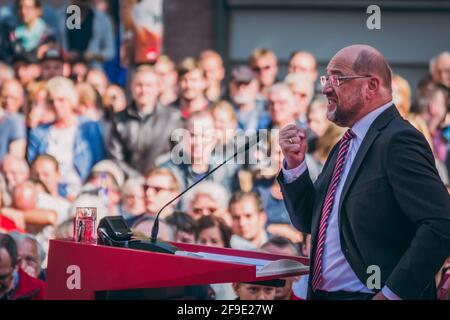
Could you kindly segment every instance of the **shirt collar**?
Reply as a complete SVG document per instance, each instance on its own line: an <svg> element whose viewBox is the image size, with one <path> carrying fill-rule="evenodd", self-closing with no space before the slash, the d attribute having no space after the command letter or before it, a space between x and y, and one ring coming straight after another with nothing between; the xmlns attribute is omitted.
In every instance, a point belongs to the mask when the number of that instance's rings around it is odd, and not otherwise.
<svg viewBox="0 0 450 320"><path fill-rule="evenodd" d="M392 105L393 103L394 102L390 101L389 102L377 108L371 112L366 115L355 123L352 128L352 130L359 139L363 139L370 127L377 117Z"/></svg>

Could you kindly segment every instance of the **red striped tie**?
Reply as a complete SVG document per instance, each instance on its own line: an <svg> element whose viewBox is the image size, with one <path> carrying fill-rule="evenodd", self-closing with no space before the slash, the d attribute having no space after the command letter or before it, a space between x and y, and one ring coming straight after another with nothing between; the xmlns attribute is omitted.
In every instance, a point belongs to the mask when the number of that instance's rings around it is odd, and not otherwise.
<svg viewBox="0 0 450 320"><path fill-rule="evenodd" d="M322 258L326 236L326 231L328 224L328 219L333 207L337 187L341 178L346 158L350 145L351 139L355 137L355 135L351 129L348 129L341 140L339 146L338 158L334 169L332 179L327 192L323 206L319 228L317 247L314 260L314 267L312 275L312 288L315 292L322 280Z"/></svg>

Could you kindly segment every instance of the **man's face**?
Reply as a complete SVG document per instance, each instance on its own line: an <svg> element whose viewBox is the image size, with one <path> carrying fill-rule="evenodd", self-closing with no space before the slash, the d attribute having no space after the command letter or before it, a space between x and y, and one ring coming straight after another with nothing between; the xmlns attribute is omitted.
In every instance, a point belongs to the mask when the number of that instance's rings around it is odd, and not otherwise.
<svg viewBox="0 0 450 320"><path fill-rule="evenodd" d="M334 86L328 81L322 89L322 93L328 98L327 113L327 118L339 126L346 127L351 127L355 121L359 113L363 108L365 104L362 91L365 79L344 80L339 86ZM349 60L340 56L334 56L328 65L327 69L328 75L345 76L352 76L356 75L352 69Z"/></svg>
<svg viewBox="0 0 450 320"><path fill-rule="evenodd" d="M436 62L432 76L434 82L440 83L450 88L450 57L446 56L443 56L436 60Z"/></svg>
<svg viewBox="0 0 450 320"><path fill-rule="evenodd" d="M57 76L63 76L63 69L64 65L62 61L50 59L51 60L46 60L42 62L42 78L47 81Z"/></svg>
<svg viewBox="0 0 450 320"><path fill-rule="evenodd" d="M232 81L230 85L230 90L231 96L233 100L238 106L241 105L251 104L255 102L258 92L258 84L256 80L248 82L240 82Z"/></svg>
<svg viewBox="0 0 450 320"><path fill-rule="evenodd" d="M263 230L265 222L263 218L263 213L259 213L254 198L242 198L241 201L233 203L230 208L230 212L232 219L232 232L250 241L254 240Z"/></svg>
<svg viewBox="0 0 450 320"><path fill-rule="evenodd" d="M289 63L289 68L288 66L289 73L304 74L308 75L312 81L316 80L318 75L314 59L308 55L300 54L298 54L293 57Z"/></svg>
<svg viewBox="0 0 450 320"><path fill-rule="evenodd" d="M168 90L175 90L178 79L177 71L173 69L169 64L164 62L159 62L161 63L156 63L155 68L155 72L157 73L160 80L161 92L164 92Z"/></svg>
<svg viewBox="0 0 450 320"><path fill-rule="evenodd" d="M267 57L262 57L257 60L254 66L252 67L257 75L259 80L262 85L266 87L270 86L275 83L278 70L276 62L274 58L269 56L265 56Z"/></svg>
<svg viewBox="0 0 450 320"><path fill-rule="evenodd" d="M13 113L19 111L22 106L24 102L24 95L23 90L18 82L14 81L7 81L3 86L0 97L1 99L1 106L7 111Z"/></svg>
<svg viewBox="0 0 450 320"><path fill-rule="evenodd" d="M204 216L214 215L217 214L220 209L219 204L213 199L208 195L204 194L199 194L197 195L196 195L193 201L191 211L191 215L193 218L197 220Z"/></svg>
<svg viewBox="0 0 450 320"><path fill-rule="evenodd" d="M69 100L66 96L64 92L51 92L53 93L49 93L49 99L48 103L52 108L55 113L56 122L57 121L61 121L65 119L67 117L73 114L74 114L74 106L72 106Z"/></svg>
<svg viewBox="0 0 450 320"><path fill-rule="evenodd" d="M132 187L127 189L122 196L122 200L124 208L131 214L142 214L145 210L145 200L144 202L145 197L144 188L140 185L135 185Z"/></svg>
<svg viewBox="0 0 450 320"><path fill-rule="evenodd" d="M207 81L209 84L213 84L218 82L220 83L223 79L225 75L225 72L221 62L217 58L213 57L209 57L205 58L200 62L202 67L205 72Z"/></svg>
<svg viewBox="0 0 450 320"><path fill-rule="evenodd" d="M32 168L32 176L36 178L43 183L50 192L57 190L60 177L59 173L55 165L52 161L46 160L39 160L35 162Z"/></svg>
<svg viewBox="0 0 450 320"><path fill-rule="evenodd" d="M323 110L319 107L317 107L313 109L312 108L308 116L309 127L320 137L323 136L323 135L330 124L327 118L327 112Z"/></svg>
<svg viewBox="0 0 450 320"><path fill-rule="evenodd" d="M157 174L159 175L154 175L147 178L145 186L145 195L146 211L151 215L156 214L162 207L166 203L175 196L175 191L172 185L171 177L165 175L161 175Z"/></svg>
<svg viewBox="0 0 450 320"><path fill-rule="evenodd" d="M31 23L40 16L40 10L36 5L35 0L22 0L20 1L19 14L21 19L25 24L29 24Z"/></svg>
<svg viewBox="0 0 450 320"><path fill-rule="evenodd" d="M189 150L192 161L197 164L207 164L208 158L211 154L214 148L216 142L214 122L212 117L203 117L195 120L195 125L192 124L192 122L186 127L189 132L188 140Z"/></svg>
<svg viewBox="0 0 450 320"><path fill-rule="evenodd" d="M203 75L202 71L198 68L187 73L181 78L180 82L181 94L183 98L189 101L194 100L204 95L206 88L206 80Z"/></svg>
<svg viewBox="0 0 450 320"><path fill-rule="evenodd" d="M7 250L3 248L1 249L0 250L0 298L7 292L11 289L12 289L13 281L13 274L16 269L12 265L11 257L9 255Z"/></svg>
<svg viewBox="0 0 450 320"><path fill-rule="evenodd" d="M39 256L38 249L35 243L31 239L27 239L18 243L17 247L18 251L18 259L20 263L21 268L31 276L37 278L38 278L41 271L41 268Z"/></svg>
<svg viewBox="0 0 450 320"><path fill-rule="evenodd" d="M194 233L190 233L183 231L180 230L176 232L175 238L175 242L185 243L190 244L195 244L195 235Z"/></svg>
<svg viewBox="0 0 450 320"><path fill-rule="evenodd" d="M6 180L9 190L11 190L17 185L26 181L29 177L29 171L23 168L22 164L17 162L17 160L12 157L5 157L3 162L2 169L5 176Z"/></svg>
<svg viewBox="0 0 450 320"><path fill-rule="evenodd" d="M287 92L283 90L279 90L281 91L276 91L269 94L269 100L268 98L269 106L269 113L272 120L275 124L286 124L287 122L291 122L295 121L294 117L295 107L294 103Z"/></svg>
<svg viewBox="0 0 450 320"><path fill-rule="evenodd" d="M156 102L159 92L158 79L156 75L152 73L148 72L139 72L134 78L132 82L131 89L133 96L134 100L138 107L143 107L148 105L152 105Z"/></svg>
<svg viewBox="0 0 450 320"><path fill-rule="evenodd" d="M239 296L240 300L275 300L275 287L265 286L253 284L239 283L234 283L233 286L236 293Z"/></svg>

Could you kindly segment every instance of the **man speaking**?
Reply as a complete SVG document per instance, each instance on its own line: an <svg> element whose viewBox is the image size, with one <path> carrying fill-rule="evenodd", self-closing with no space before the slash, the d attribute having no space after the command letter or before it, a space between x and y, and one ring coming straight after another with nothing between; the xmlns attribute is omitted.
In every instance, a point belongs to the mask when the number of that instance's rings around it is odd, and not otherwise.
<svg viewBox="0 0 450 320"><path fill-rule="evenodd" d="M328 98L328 119L338 125L349 128L330 153L321 174L314 184L310 179L305 159L307 141L305 131L291 124L280 131L280 143L285 159L279 178L285 201L293 224L300 230L312 234L311 264L308 296L312 299L432 299L436 297L434 276L450 253L450 197L435 168L432 152L425 138L412 126L400 116L392 102L391 70L383 56L378 50L366 45L352 45L341 50L332 58L327 67L327 75L321 77L322 93ZM378 272L380 286L376 288L370 285L374 270Z"/></svg>

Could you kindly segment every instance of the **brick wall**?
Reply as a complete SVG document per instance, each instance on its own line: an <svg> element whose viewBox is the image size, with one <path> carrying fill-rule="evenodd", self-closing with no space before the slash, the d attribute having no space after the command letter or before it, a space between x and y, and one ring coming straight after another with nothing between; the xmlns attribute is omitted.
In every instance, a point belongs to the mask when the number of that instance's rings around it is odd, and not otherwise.
<svg viewBox="0 0 450 320"><path fill-rule="evenodd" d="M215 0L165 0L164 24L165 28L164 43L164 51L178 62L183 58L187 56L197 56L203 49L209 49L214 47L214 16L215 12L214 3Z"/></svg>

